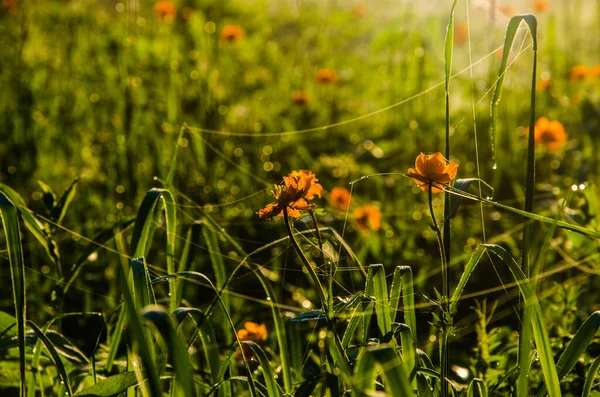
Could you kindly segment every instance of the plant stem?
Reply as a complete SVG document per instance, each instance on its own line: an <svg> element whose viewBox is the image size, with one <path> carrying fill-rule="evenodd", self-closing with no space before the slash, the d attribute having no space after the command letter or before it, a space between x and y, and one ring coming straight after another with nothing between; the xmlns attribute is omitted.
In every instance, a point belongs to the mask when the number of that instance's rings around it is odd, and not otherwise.
<svg viewBox="0 0 600 397"><path fill-rule="evenodd" d="M283 211L284 218L284 222L287 228L288 233L293 246L303 263L307 269L310 277L315 284L317 288L317 292L323 308L326 313L327 311L327 300L321 283L315 271L303 252L300 247L296 239L291 226L288 215L287 208L284 208Z"/></svg>
<svg viewBox="0 0 600 397"><path fill-rule="evenodd" d="M327 282L327 298L328 296L327 306L328 310L326 314L328 319L331 320L333 317L333 287L334 267L332 261L328 267L327 262L323 248L323 243L321 233L319 229L318 221L315 214L312 210L309 210L311 217L315 227L316 232L319 245L320 253L323 259L323 264L328 271L329 275Z"/></svg>
<svg viewBox="0 0 600 397"><path fill-rule="evenodd" d="M444 397L448 396L448 383L447 381L449 373L448 350L448 343L446 321L449 316L449 308L448 304L449 290L448 264L445 249L444 241L441 230L438 224L433 207L432 185L430 182L428 194L430 214L433 222L433 228L436 233L440 253L440 257L442 269L442 300L441 304L442 308L440 336L440 357L441 379L441 395Z"/></svg>

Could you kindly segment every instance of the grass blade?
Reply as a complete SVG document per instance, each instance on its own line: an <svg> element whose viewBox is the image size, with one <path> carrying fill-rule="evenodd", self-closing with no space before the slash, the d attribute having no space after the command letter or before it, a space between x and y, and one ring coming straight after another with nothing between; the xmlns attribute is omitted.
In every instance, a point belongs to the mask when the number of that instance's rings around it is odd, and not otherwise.
<svg viewBox="0 0 600 397"><path fill-rule="evenodd" d="M558 372L559 379L563 379L574 367L583 354L587 349L594 338L600 327L600 311L596 311L590 315L577 331L571 341L561 355L556 365ZM543 384L537 395L539 397L544 396L546 392L546 388Z"/></svg>
<svg viewBox="0 0 600 397"><path fill-rule="evenodd" d="M0 214L5 235L8 251L13 293L13 301L15 309L15 315L17 326L17 336L19 352L20 384L20 396L26 396L25 347L26 302L26 292L25 271L21 241L21 236L18 222L17 211L13 203L4 193L0 192Z"/></svg>
<svg viewBox="0 0 600 397"><path fill-rule="evenodd" d="M74 397L109 397L121 394L130 387L135 386L138 382L134 372L127 372L114 375L100 381L94 385L83 390L75 394Z"/></svg>
<svg viewBox="0 0 600 397"><path fill-rule="evenodd" d="M141 314L142 317L152 322L165 342L174 367L176 385L178 385L176 395L193 396L192 377L193 373L187 352L187 349L180 336L177 334L173 319L163 307L159 306L149 306L144 309Z"/></svg>
<svg viewBox="0 0 600 397"><path fill-rule="evenodd" d="M372 289L375 299L375 308L377 316L377 322L382 336L391 333L391 310L388 300L388 290L385 275L385 271L382 264L374 264L369 266L368 274L368 278L371 279Z"/></svg>
<svg viewBox="0 0 600 397"><path fill-rule="evenodd" d="M582 394L582 397L589 397L597 373L600 366L600 356L595 359L590 367L590 368L586 377Z"/></svg>
<svg viewBox="0 0 600 397"><path fill-rule="evenodd" d="M247 346L252 350L257 358L260 365L262 369L264 379L269 397L274 397L281 396L282 394L275 380L273 372L270 363L269 359L263 349L257 344L251 341L243 341L241 345Z"/></svg>
<svg viewBox="0 0 600 397"><path fill-rule="evenodd" d="M408 397L414 395L410 382L403 368L402 362L398 354L390 347L386 346L367 349L359 360L355 370L354 379L358 391L363 395L374 389L376 374L378 367L382 373L385 380L385 386L387 395Z"/></svg>
<svg viewBox="0 0 600 397"><path fill-rule="evenodd" d="M207 317L200 309L192 308L179 308L173 313L176 319L181 322L185 316L189 315L191 316L196 315L199 319L195 326L198 328L201 342L204 349L204 353L209 367L209 371L211 375L213 385L219 381L218 376L220 371L221 363L215 332Z"/></svg>
<svg viewBox="0 0 600 397"><path fill-rule="evenodd" d="M67 373L63 362L51 341L32 321L27 321L27 325L32 328L35 333L49 352L56 367L59 375L67 390L69 396L73 395L71 387Z"/></svg>

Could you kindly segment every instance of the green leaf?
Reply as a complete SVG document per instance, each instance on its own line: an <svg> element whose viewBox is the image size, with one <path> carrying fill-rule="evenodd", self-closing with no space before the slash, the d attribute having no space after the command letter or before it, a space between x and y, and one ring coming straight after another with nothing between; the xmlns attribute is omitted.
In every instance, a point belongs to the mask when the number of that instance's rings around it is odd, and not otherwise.
<svg viewBox="0 0 600 397"><path fill-rule="evenodd" d="M100 381L94 385L75 394L74 397L109 397L117 395L125 391L130 387L134 386L138 383L135 372L131 371L111 376L105 379Z"/></svg>

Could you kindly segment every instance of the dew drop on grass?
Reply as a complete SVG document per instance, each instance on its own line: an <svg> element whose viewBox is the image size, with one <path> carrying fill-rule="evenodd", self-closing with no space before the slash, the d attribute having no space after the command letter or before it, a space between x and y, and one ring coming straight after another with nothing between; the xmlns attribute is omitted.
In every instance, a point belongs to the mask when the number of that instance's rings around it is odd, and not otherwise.
<svg viewBox="0 0 600 397"><path fill-rule="evenodd" d="M585 188L585 184L580 184L578 188L580 189L578 190L584 190Z"/></svg>
<svg viewBox="0 0 600 397"><path fill-rule="evenodd" d="M270 297L266 297L266 298L267 301L271 301L271 298Z"/></svg>
<svg viewBox="0 0 600 397"><path fill-rule="evenodd" d="M497 168L497 164L494 164L492 168L494 170L498 169Z"/></svg>
<svg viewBox="0 0 600 397"><path fill-rule="evenodd" d="M574 184L574 185L571 186L571 190L573 191L577 191L578 190L578 186Z"/></svg>

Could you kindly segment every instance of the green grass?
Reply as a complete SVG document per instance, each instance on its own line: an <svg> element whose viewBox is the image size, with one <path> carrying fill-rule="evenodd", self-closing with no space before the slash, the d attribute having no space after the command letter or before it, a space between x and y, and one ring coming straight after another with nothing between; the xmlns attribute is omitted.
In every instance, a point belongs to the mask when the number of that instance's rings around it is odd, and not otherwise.
<svg viewBox="0 0 600 397"><path fill-rule="evenodd" d="M11 280L0 295L0 391L1 395L150 396L419 396L581 396L600 395L597 349L600 254L599 172L600 76L572 79L573 65L598 65L600 1L549 1L548 11L536 10L530 1L515 2L518 17L486 8L487 2L443 1L348 2L178 0L173 21L157 18L152 2L70 2L26 0L12 10L0 5L0 133L0 276ZM269 191L293 170L314 171L324 191L302 215L260 219L257 212L274 200ZM440 194L423 193L407 173L418 154L439 152L459 165L457 179ZM569 138L557 151L538 143L531 132L540 116L562 122ZM232 43L219 39L225 25L240 25L245 37ZM329 198L333 187L347 187L352 201L338 206ZM357 209L368 206L382 218L371 223L356 218ZM337 73L336 83L319 83L314 76L324 67ZM266 324L267 335L252 334L246 323ZM304 91L309 102L294 103L293 91Z"/></svg>

